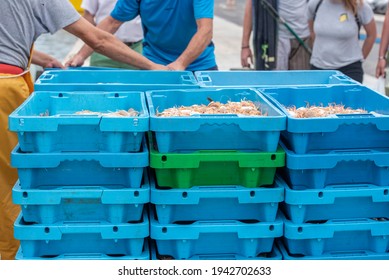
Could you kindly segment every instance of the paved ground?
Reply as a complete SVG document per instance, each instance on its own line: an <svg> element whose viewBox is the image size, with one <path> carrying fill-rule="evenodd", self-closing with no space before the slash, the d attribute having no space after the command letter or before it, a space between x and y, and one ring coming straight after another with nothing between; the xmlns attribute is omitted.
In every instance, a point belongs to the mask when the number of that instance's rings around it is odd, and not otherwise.
<svg viewBox="0 0 389 280"><path fill-rule="evenodd" d="M242 31L243 9L243 4L245 0L236 0L236 9L226 9L225 0L215 0L214 38L216 57L219 69L224 70L228 70L240 68L240 51ZM44 35L39 38L35 45L36 49L46 52L65 62L69 56L77 51L83 43L72 35L64 31L60 31L53 35ZM379 46L375 46L371 54L371 63L366 63L364 82L367 86L374 88L376 84L376 79L372 76L375 65L372 63L376 61ZM383 17L378 15L375 19L382 24ZM38 71L42 69L37 68Z"/></svg>

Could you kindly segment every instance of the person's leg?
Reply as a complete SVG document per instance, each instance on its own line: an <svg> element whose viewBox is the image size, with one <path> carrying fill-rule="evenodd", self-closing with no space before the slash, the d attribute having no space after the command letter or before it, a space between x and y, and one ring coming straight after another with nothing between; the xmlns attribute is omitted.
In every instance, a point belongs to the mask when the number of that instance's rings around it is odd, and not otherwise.
<svg viewBox="0 0 389 280"><path fill-rule="evenodd" d="M358 82L362 83L363 81L363 77L364 73L361 61L356 61L358 62L355 62L346 66L342 67L338 69L336 69L340 71L344 74Z"/></svg>
<svg viewBox="0 0 389 280"><path fill-rule="evenodd" d="M299 43L297 39L292 39L291 42L291 51L289 57L289 65L288 69L291 70L306 70L310 69L310 57L311 57L308 51ZM303 38L304 43L309 46L309 44L310 38Z"/></svg>
<svg viewBox="0 0 389 280"><path fill-rule="evenodd" d="M278 38L277 45L277 51L276 66L276 70L288 70L288 64L289 56L291 49L291 44L290 39L286 38Z"/></svg>
<svg viewBox="0 0 389 280"><path fill-rule="evenodd" d="M117 68L134 70L139 69L135 67L125 63L118 62L98 53L94 52L91 56L90 62L90 66L102 67ZM143 47L142 42L138 42L132 45L131 44L131 49L141 54L142 54L143 50Z"/></svg>
<svg viewBox="0 0 389 280"><path fill-rule="evenodd" d="M17 144L18 141L16 133L8 131L8 117L29 95L30 89L23 77L6 77L6 75L0 75L0 137L1 141L0 150L0 251L1 259L6 260L14 259L19 246L19 241L14 238L14 222L20 212L20 206L12 203L12 189L18 178L17 169L11 167L10 160L10 156L11 152Z"/></svg>

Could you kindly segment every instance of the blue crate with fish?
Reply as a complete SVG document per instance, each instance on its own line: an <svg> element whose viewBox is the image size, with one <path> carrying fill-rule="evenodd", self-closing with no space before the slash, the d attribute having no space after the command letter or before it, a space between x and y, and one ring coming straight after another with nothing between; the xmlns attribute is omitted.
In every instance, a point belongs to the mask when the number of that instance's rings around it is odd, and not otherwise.
<svg viewBox="0 0 389 280"><path fill-rule="evenodd" d="M275 221L278 209L279 203L284 200L284 190L285 186L277 179L273 185L252 189L237 185L215 186L198 186L187 189L179 189L159 187L155 182L154 178L151 178L151 188L150 201L156 212L156 218L160 224L170 224L180 222L184 222L204 220L246 220L270 222Z"/></svg>
<svg viewBox="0 0 389 280"><path fill-rule="evenodd" d="M181 89L200 88L194 75L191 71L166 71L128 70L118 69L114 70L110 69L105 70L101 69L97 71L94 69L84 69L80 68L74 68L67 70L50 70L43 72L41 76L36 80L34 87L35 91L106 91L110 92L123 91L140 91L166 89Z"/></svg>
<svg viewBox="0 0 389 280"><path fill-rule="evenodd" d="M44 153L53 152L136 152L140 150L142 140L145 134L149 129L149 115L148 110L143 92L40 92L35 92L9 116L9 129L17 133L21 151L28 152L40 152Z"/></svg>
<svg viewBox="0 0 389 280"><path fill-rule="evenodd" d="M153 91L146 92L150 115L150 129L154 134L158 151L163 153L172 152L190 152L200 150L227 150L250 151L261 151L272 152L276 151L281 131L285 129L286 123L286 116L273 105L262 95L253 89L194 89L188 90Z"/></svg>
<svg viewBox="0 0 389 280"><path fill-rule="evenodd" d="M297 223L311 222L320 220L341 219L368 218L373 218L378 217L389 218L389 186L382 187L368 184L336 185L331 186L321 189L294 190L285 183L285 200L280 205L286 215L292 222Z"/></svg>
<svg viewBox="0 0 389 280"><path fill-rule="evenodd" d="M389 219L379 217L373 218L345 219L336 219L297 224L292 222L284 217L284 235L282 239L290 254L298 254L306 256L322 256L328 254L333 254L340 253L349 255L353 253L367 252L373 254L383 254L389 252Z"/></svg>
<svg viewBox="0 0 389 280"><path fill-rule="evenodd" d="M257 256L252 258L250 257L245 257L240 255L234 254L214 254L196 255L189 258L186 260L201 260L205 261L212 260L282 260L282 255L280 250L275 246L273 246L272 251L267 253L260 254ZM160 255L153 239L150 246L151 247L150 251L151 255L151 260L175 260L171 256L167 255Z"/></svg>
<svg viewBox="0 0 389 280"><path fill-rule="evenodd" d="M107 153L99 152L83 153L79 152L57 153L23 153L17 145L11 153L11 165L17 169L19 177L20 185L22 190L31 189L43 189L50 190L58 187L75 186L108 186L116 188L140 188L145 167L149 167L149 153L147 148L146 141L144 141L140 152L134 153Z"/></svg>
<svg viewBox="0 0 389 280"><path fill-rule="evenodd" d="M150 212L150 238L155 240L158 252L162 255L168 255L175 259L189 259L198 255L202 255L231 254L249 258L254 258L261 254L271 252L275 238L283 236L283 222L279 219L273 222L260 222L248 220L239 221L235 220L197 221L186 223L181 223L162 225L157 221L155 215Z"/></svg>
<svg viewBox="0 0 389 280"><path fill-rule="evenodd" d="M14 225L14 235L17 240L20 240L20 245L24 258L50 258L69 255L101 254L109 256L142 256L145 240L149 235L149 221L147 211L145 211L141 221L132 223L121 223L115 224L104 222L92 222L88 223L78 222L68 222L49 224L37 224L24 222L22 214L17 218Z"/></svg>
<svg viewBox="0 0 389 280"><path fill-rule="evenodd" d="M362 85L335 85L329 86L296 88L298 87L264 89L260 90L287 116L287 123L286 130L282 132L281 138L292 151L299 154L311 153L350 149L375 149L388 147L389 139L389 98L382 95Z"/></svg>
<svg viewBox="0 0 389 280"><path fill-rule="evenodd" d="M286 87L297 87L320 85L329 85L340 84L344 85L353 84L357 84L357 82L340 72L335 70L299 70L277 71L264 71L247 70L243 71L200 71L194 72L200 86L201 87L209 88L214 87L249 87L253 88Z"/></svg>
<svg viewBox="0 0 389 280"><path fill-rule="evenodd" d="M299 260L303 261L314 260L389 260L389 252L381 253L374 253L370 251L360 250L362 251L336 252L329 252L318 256L314 256L298 254L291 254L287 249L281 240L277 240L276 244L280 251L282 256L283 260L292 260L294 261Z"/></svg>
<svg viewBox="0 0 389 280"><path fill-rule="evenodd" d="M20 246L15 256L15 260L57 260L61 261L74 260L107 260L105 261L114 260L150 260L150 252L149 245L146 238L143 249L141 255L137 256L118 254L93 253L72 253L57 255L44 255L36 257L24 257L23 251Z"/></svg>
<svg viewBox="0 0 389 280"><path fill-rule="evenodd" d="M369 184L379 186L389 186L389 148L376 150L372 149L360 149L336 150L325 153L297 154L290 150L281 142L280 146L285 149L286 157L286 163L285 168L277 170L283 177L292 189L300 190L305 189L321 189L330 186L342 185L342 187L352 187L356 184Z"/></svg>
<svg viewBox="0 0 389 280"><path fill-rule="evenodd" d="M18 181L13 188L12 193L13 203L20 205L23 216L24 222L47 224L59 222L104 221L112 223L122 223L138 221L142 218L142 214L145 206L150 202L150 186L147 175L144 179L140 188L121 188L109 185L103 186L59 186L54 189L22 189Z"/></svg>

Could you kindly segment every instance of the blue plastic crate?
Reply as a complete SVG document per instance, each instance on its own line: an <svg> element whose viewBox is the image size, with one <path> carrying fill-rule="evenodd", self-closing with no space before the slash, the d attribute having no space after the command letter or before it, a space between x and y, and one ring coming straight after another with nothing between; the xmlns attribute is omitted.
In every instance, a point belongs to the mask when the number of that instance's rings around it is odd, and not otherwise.
<svg viewBox="0 0 389 280"><path fill-rule="evenodd" d="M200 88L194 75L191 71L166 71L126 70L111 70L113 69L103 70L74 68L69 70L52 70L46 71L36 80L34 88L37 91L110 91L141 91L163 89L177 89Z"/></svg>
<svg viewBox="0 0 389 280"><path fill-rule="evenodd" d="M146 93L150 114L150 130L154 132L158 151L163 153L172 152L185 152L199 150L240 150L263 151L272 152L276 151L281 131L285 129L286 123L286 117L262 95L255 90L251 89L196 89L190 90L151 91ZM197 105L205 105L209 104L209 99L223 103L227 103L228 101L237 102L245 100L253 101L262 110L263 116L247 116L230 114L222 115L194 115L187 117L158 117L157 113L173 107Z"/></svg>
<svg viewBox="0 0 389 280"><path fill-rule="evenodd" d="M20 148L23 152L96 152L100 151L107 152L139 152L145 132L149 130L149 115L145 99L144 92L122 92L118 93L108 92L35 92L9 116L9 127L11 131L17 132ZM111 113L120 110L126 111L131 108L138 112L139 116L102 116L98 114L76 114L76 112L87 110L99 113Z"/></svg>
<svg viewBox="0 0 389 280"><path fill-rule="evenodd" d="M306 256L320 256L328 254L338 254L336 253L351 255L349 254L364 252L378 254L383 254L389 252L389 220L377 217L377 219L366 218L356 219L336 219L312 223L304 223L296 224L284 218L284 235L282 239L290 254L300 254Z"/></svg>
<svg viewBox="0 0 389 280"><path fill-rule="evenodd" d="M352 187L356 184L370 184L378 186L389 186L389 148L377 150L363 149L338 150L322 154L297 154L286 148L286 146L281 142L281 147L285 149L286 157L286 167L278 171L283 174L284 178L292 189L321 189L333 185L339 185Z"/></svg>
<svg viewBox="0 0 389 280"><path fill-rule="evenodd" d="M99 254L113 256L142 256L145 238L149 236L149 222L147 212L145 211L142 220L138 222L113 224L104 222L85 223L79 222L72 222L49 224L38 224L28 223L24 221L21 214L14 223L14 235L16 239L20 240L20 245L24 258L49 258L67 255L72 255Z"/></svg>
<svg viewBox="0 0 389 280"><path fill-rule="evenodd" d="M187 189L179 189L161 188L156 185L154 178L151 178L151 196L150 201L155 208L158 222L161 224L168 224L186 221L213 220L251 220L269 222L275 221L279 203L284 200L284 185L277 179L273 186L250 189L240 186L198 186Z"/></svg>
<svg viewBox="0 0 389 280"><path fill-rule="evenodd" d="M389 260L389 253L375 253L368 251L362 251L340 252L330 252L323 254L319 256L305 256L301 254L290 254L285 246L281 240L277 240L276 243L281 253L284 260L300 260L304 261L311 260Z"/></svg>
<svg viewBox="0 0 389 280"><path fill-rule="evenodd" d="M137 221L141 220L144 207L150 200L150 185L146 175L144 181L140 188L112 188L109 186L68 186L64 187L60 186L54 189L22 189L18 181L15 185L12 193L13 203L20 205L25 223L29 222L47 224L59 222L93 222L106 221L112 223L123 223Z"/></svg>
<svg viewBox="0 0 389 280"><path fill-rule="evenodd" d="M234 254L249 258L254 258L263 253L267 253L272 251L274 239L283 235L283 225L282 220L278 219L273 222L260 222L229 220L205 221L198 221L188 224L175 224L161 225L154 217L150 219L150 237L155 240L159 254L164 255L168 255L175 259L188 259L197 255Z"/></svg>
<svg viewBox="0 0 389 280"><path fill-rule="evenodd" d="M202 261L211 260L282 260L282 256L280 250L275 246L273 246L273 248L271 252L267 253L260 254L260 255L252 258L246 257L240 255L234 254L217 254L201 255L197 255L193 256L187 260L204 260ZM170 260L174 259L171 256L161 255L158 252L156 246L152 240L151 249L151 259L154 260Z"/></svg>
<svg viewBox="0 0 389 280"><path fill-rule="evenodd" d="M19 178L21 189L54 189L60 186L64 187L69 186L109 186L112 188L140 188L144 171L144 168L149 165L149 154L146 143L144 140L141 152L135 153L83 153L79 152L73 153L22 153L17 145L11 153L11 162L12 166L18 169Z"/></svg>
<svg viewBox="0 0 389 280"><path fill-rule="evenodd" d="M321 85L344 84L356 84L357 82L338 71L332 70L324 70L320 71L316 70L292 70L286 71L202 71L194 72L200 86L201 87L252 87L259 88L280 87L303 86Z"/></svg>
<svg viewBox="0 0 389 280"><path fill-rule="evenodd" d="M280 206L288 218L295 223L302 223L310 221L337 219L370 218L382 217L389 218L389 186L379 187L372 185L343 185L331 186L321 189L294 190L285 184L285 201Z"/></svg>
<svg viewBox="0 0 389 280"><path fill-rule="evenodd" d="M73 254L51 255L44 256L38 257L30 257L28 258L24 257L23 251L20 246L15 258L17 260L58 260L62 261L71 260L150 260L150 251L149 246L147 240L145 240L144 245L143 251L140 256L124 255L119 254L117 255L110 255L99 253L93 253Z"/></svg>
<svg viewBox="0 0 389 280"><path fill-rule="evenodd" d="M262 91L287 117L287 125L286 130L282 132L281 137L292 151L299 154L322 152L335 150L354 149L364 149L387 148L389 141L389 98L386 97L362 85L336 85L327 87L281 88L263 89ZM295 118L287 111L286 107L294 106L298 108L307 106L307 105L326 106L333 104L340 104L355 109L363 109L370 113L362 114L356 114L334 115L328 117L318 118Z"/></svg>

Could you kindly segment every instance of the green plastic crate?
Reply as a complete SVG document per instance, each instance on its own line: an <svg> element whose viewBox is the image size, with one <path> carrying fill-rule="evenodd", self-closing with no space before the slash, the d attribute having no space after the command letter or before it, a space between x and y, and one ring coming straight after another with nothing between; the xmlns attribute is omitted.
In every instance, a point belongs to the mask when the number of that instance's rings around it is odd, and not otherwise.
<svg viewBox="0 0 389 280"><path fill-rule="evenodd" d="M155 171L157 182L160 187L166 187L186 189L194 186L239 185L249 188L253 188L273 184L277 167L281 167L285 166L285 151L279 146L276 152L249 152L227 151L199 151L191 153L161 153L155 150L151 141L150 146L150 165Z"/></svg>

